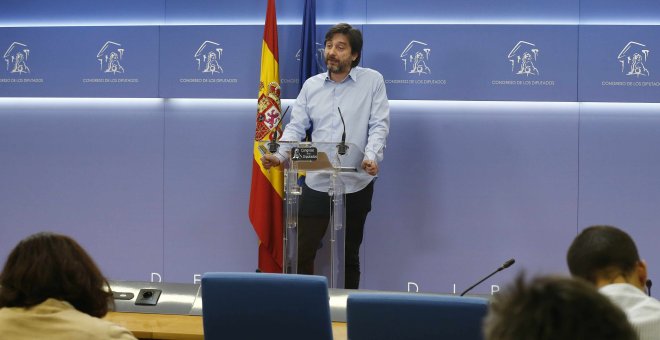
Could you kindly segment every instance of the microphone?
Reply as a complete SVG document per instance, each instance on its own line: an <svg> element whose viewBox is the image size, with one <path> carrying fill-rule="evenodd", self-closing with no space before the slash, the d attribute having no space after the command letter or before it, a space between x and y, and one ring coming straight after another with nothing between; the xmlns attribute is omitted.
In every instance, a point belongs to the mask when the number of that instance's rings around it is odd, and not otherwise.
<svg viewBox="0 0 660 340"><path fill-rule="evenodd" d="M279 148L279 143L277 143L278 138L277 127L280 124L277 124L270 130L274 132L274 136L271 139L268 144L268 151L272 154L273 154L277 152ZM283 121L284 117L288 111L290 107L289 105L285 110L283 114L281 116L280 122Z"/></svg>
<svg viewBox="0 0 660 340"><path fill-rule="evenodd" d="M345 130L345 123L340 109L338 106L338 110L342 123L343 127L343 131L341 140L340 144L337 145L339 155L345 155L349 147L349 146L345 144L346 133Z"/></svg>
<svg viewBox="0 0 660 340"><path fill-rule="evenodd" d="M646 289L647 287L648 295L649 296L651 296L651 292L652 282L650 279L647 279L645 283Z"/></svg>
<svg viewBox="0 0 660 340"><path fill-rule="evenodd" d="M512 258L507 261L501 266L493 272L476 283L461 293L460 296L463 296L468 292L478 285L498 272L503 270L509 267L515 263L515 259Z"/></svg>

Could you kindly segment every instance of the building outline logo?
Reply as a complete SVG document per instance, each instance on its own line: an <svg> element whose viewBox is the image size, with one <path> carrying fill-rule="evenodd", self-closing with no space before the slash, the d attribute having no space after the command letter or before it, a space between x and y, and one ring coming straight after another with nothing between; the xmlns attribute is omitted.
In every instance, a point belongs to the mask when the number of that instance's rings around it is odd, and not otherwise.
<svg viewBox="0 0 660 340"><path fill-rule="evenodd" d="M431 70L427 63L429 60L431 49L427 43L415 40L411 40L409 44L405 47L400 56L400 57L403 62L404 69L407 73L420 75L425 74L431 74Z"/></svg>
<svg viewBox="0 0 660 340"><path fill-rule="evenodd" d="M644 44L633 41L630 41L620 52L617 57L617 59L621 64L621 72L628 76L649 76L650 74L649 70L644 65L647 60L650 51Z"/></svg>
<svg viewBox="0 0 660 340"><path fill-rule="evenodd" d="M200 46L195 53L194 57L197 63L197 70L203 73L209 73L213 74L218 73L223 73L224 71L219 62L223 52L223 48L221 48L219 43L209 40L205 40Z"/></svg>
<svg viewBox="0 0 660 340"><path fill-rule="evenodd" d="M30 69L27 64L27 60L29 56L30 52L29 47L25 44L18 42L13 42L6 51L3 55L4 61L5 59L7 65L6 69L11 73L16 73L21 74L26 73L30 73Z"/></svg>
<svg viewBox="0 0 660 340"><path fill-rule="evenodd" d="M125 49L121 47L121 44L111 41L107 41L99 51L96 57L100 64L100 68L102 72L107 73L113 73L113 74L126 72L120 62L123 58Z"/></svg>
<svg viewBox="0 0 660 340"><path fill-rule="evenodd" d="M316 47L315 54L317 66L317 69L324 72L327 72L327 66L325 62L325 45L317 42L315 43ZM296 53L295 57L298 62L300 62L302 57L301 55L302 53L302 49L298 49L297 53Z"/></svg>
<svg viewBox="0 0 660 340"><path fill-rule="evenodd" d="M509 53L507 57L511 63L511 71L516 74L528 76L532 75L537 76L539 75L539 71L534 64L538 58L539 50L534 43L520 40Z"/></svg>

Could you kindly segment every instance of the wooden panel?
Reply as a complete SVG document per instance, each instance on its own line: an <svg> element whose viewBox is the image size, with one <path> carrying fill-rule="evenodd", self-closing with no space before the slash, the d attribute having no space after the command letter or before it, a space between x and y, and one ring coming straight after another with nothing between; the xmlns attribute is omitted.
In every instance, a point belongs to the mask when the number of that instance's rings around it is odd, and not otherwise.
<svg viewBox="0 0 660 340"><path fill-rule="evenodd" d="M198 340L203 339L203 322L201 316L172 315L135 313L109 312L105 319L120 325L130 330L137 337L141 339L152 339L171 340L175 339ZM333 322L332 326L334 340L347 340L347 328L346 323L337 322Z"/></svg>

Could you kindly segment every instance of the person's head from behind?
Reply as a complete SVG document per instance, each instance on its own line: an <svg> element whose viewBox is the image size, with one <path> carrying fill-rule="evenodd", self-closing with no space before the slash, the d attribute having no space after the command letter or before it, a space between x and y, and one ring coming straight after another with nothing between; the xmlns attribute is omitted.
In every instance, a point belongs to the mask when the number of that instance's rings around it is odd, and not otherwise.
<svg viewBox="0 0 660 340"><path fill-rule="evenodd" d="M39 304L50 298L70 302L77 310L96 317L101 317L108 313L108 304L111 300L111 295L108 283L92 259L87 253L76 241L69 237L52 233L39 233L28 237L19 242L9 255L0 276L0 307L21 307L28 308Z"/></svg>
<svg viewBox="0 0 660 340"><path fill-rule="evenodd" d="M344 23L340 23L329 29L325 36L325 49L324 54L328 70L333 73L338 73L349 72L350 69L358 65L360 61L363 42L362 33L348 24Z"/></svg>
<svg viewBox="0 0 660 340"><path fill-rule="evenodd" d="M636 245L630 236L625 232L615 227L602 225L600 226L592 226L585 229L574 239L567 253L567 264L572 275L586 280L600 287L612 283L629 283L643 290L647 277L646 263L640 259Z"/></svg>
<svg viewBox="0 0 660 340"><path fill-rule="evenodd" d="M625 314L606 297L598 292L594 287L585 281L566 277L538 277L528 282L520 275L512 285L495 295L489 306L489 310L484 322L484 334L486 340L585 340L590 339L609 340L627 340L637 339L637 335L627 319Z"/></svg>

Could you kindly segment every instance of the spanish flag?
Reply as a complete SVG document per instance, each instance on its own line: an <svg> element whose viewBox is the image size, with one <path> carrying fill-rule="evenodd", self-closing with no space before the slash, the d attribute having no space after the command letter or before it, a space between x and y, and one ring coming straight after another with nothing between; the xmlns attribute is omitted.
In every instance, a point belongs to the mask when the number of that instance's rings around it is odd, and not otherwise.
<svg viewBox="0 0 660 340"><path fill-rule="evenodd" d="M262 48L261 65L255 136L253 152L251 193L250 197L249 214L250 220L260 241L259 245L258 268L263 272L282 272L283 252L283 199L284 195L283 184L283 174L280 167L274 167L269 170L264 169L260 159L262 155L266 150L262 145L260 148L260 142L278 139L282 132L282 115L280 97L277 24L275 6L275 0L268 0Z"/></svg>

